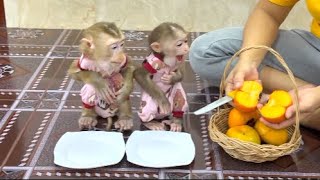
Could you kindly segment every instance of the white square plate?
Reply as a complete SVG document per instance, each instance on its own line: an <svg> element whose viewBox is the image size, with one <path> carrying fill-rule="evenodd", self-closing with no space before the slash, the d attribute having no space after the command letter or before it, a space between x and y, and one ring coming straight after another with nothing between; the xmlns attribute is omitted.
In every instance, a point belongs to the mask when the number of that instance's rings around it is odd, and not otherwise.
<svg viewBox="0 0 320 180"><path fill-rule="evenodd" d="M126 144L126 148L127 160L132 163L138 165L146 167L159 168L171 167L187 165L191 163L195 156L195 146L193 142L190 134L186 133L179 132L161 131L134 131L130 136Z"/></svg>
<svg viewBox="0 0 320 180"><path fill-rule="evenodd" d="M83 169L94 168L112 165L116 164L120 162L124 156L125 152L125 144L122 133L114 132L92 131L84 131L80 132L68 132L63 135L59 140L56 145L54 151L54 163L60 166L77 169Z"/></svg>

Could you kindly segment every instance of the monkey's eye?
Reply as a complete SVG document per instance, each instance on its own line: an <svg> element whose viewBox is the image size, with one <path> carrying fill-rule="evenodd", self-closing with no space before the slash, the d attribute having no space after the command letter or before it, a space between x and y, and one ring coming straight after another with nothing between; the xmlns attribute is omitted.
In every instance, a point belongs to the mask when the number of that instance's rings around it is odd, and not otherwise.
<svg viewBox="0 0 320 180"><path fill-rule="evenodd" d="M186 40L183 42L188 43L188 40Z"/></svg>
<svg viewBox="0 0 320 180"><path fill-rule="evenodd" d="M180 43L176 45L178 46L176 47L181 47L182 45L182 43Z"/></svg>
<svg viewBox="0 0 320 180"><path fill-rule="evenodd" d="M123 47L124 45L124 43L121 43L120 46Z"/></svg>
<svg viewBox="0 0 320 180"><path fill-rule="evenodd" d="M114 50L118 49L117 48L117 45L111 45L111 49Z"/></svg>

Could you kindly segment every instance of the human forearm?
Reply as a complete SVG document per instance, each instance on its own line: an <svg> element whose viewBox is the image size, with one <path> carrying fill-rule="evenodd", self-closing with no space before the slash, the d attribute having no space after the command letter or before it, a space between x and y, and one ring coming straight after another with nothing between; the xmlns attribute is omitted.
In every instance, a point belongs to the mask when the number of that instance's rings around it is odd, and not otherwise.
<svg viewBox="0 0 320 180"><path fill-rule="evenodd" d="M279 27L284 20L287 16L291 9L292 8L278 6L271 3L267 0L261 0L251 14L248 19L244 29L243 36L243 42L242 47L254 46L259 45L272 46L272 45L276 38L279 30ZM261 63L267 51L265 50L251 50L241 54L240 59L242 61L246 61L251 60L257 67Z"/></svg>

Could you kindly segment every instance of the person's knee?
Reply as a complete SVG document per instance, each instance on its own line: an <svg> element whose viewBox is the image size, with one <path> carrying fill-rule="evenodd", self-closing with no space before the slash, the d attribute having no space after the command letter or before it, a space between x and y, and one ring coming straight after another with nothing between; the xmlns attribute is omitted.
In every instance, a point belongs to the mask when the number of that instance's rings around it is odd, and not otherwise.
<svg viewBox="0 0 320 180"><path fill-rule="evenodd" d="M193 68L194 72L198 74L202 77L206 79L219 79L226 63L227 60L241 47L242 41L242 28L224 28L226 29L221 29L207 33L195 39L191 45L190 49L189 58L192 69ZM212 77L214 73L219 76L219 77Z"/></svg>
<svg viewBox="0 0 320 180"><path fill-rule="evenodd" d="M235 48L238 49L242 42L242 28L223 28L225 29L221 29L209 32L200 36L193 41L190 48L190 61L194 61L201 60L205 58L211 58L213 59L221 57L226 56L226 52L231 51Z"/></svg>

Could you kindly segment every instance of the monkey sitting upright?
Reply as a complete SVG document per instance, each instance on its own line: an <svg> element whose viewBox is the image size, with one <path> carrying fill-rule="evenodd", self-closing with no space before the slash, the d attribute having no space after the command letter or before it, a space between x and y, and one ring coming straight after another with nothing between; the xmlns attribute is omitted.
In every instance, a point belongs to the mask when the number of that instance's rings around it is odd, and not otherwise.
<svg viewBox="0 0 320 180"><path fill-rule="evenodd" d="M131 129L133 125L131 105L129 97L133 89L133 73L136 67L125 54L123 48L125 36L114 23L99 22L84 30L80 45L80 51L83 53L79 60L75 60L71 65L68 71L72 78L84 82L85 84L81 90L81 96L83 104L82 114L79 120L79 125L81 129L86 128L91 129L97 125L97 115L108 119L107 130L110 130L112 123L112 118L118 113L118 121L115 122L115 127L121 131Z"/></svg>
<svg viewBox="0 0 320 180"><path fill-rule="evenodd" d="M152 53L146 58L141 67L134 72L136 81L145 89L142 93L139 116L145 126L152 130L164 130L166 124L170 125L170 131L182 131L183 114L188 108L186 94L182 86L181 82L183 78L185 61L186 56L189 52L189 48L187 38L187 33L180 25L173 23L162 23L152 31L149 37L149 43ZM156 90L146 87L147 81L153 81L164 94L169 101L171 106L171 113L161 112L161 111L155 97L159 97L161 96ZM172 118L162 122L154 121L154 119L161 119L172 114Z"/></svg>

